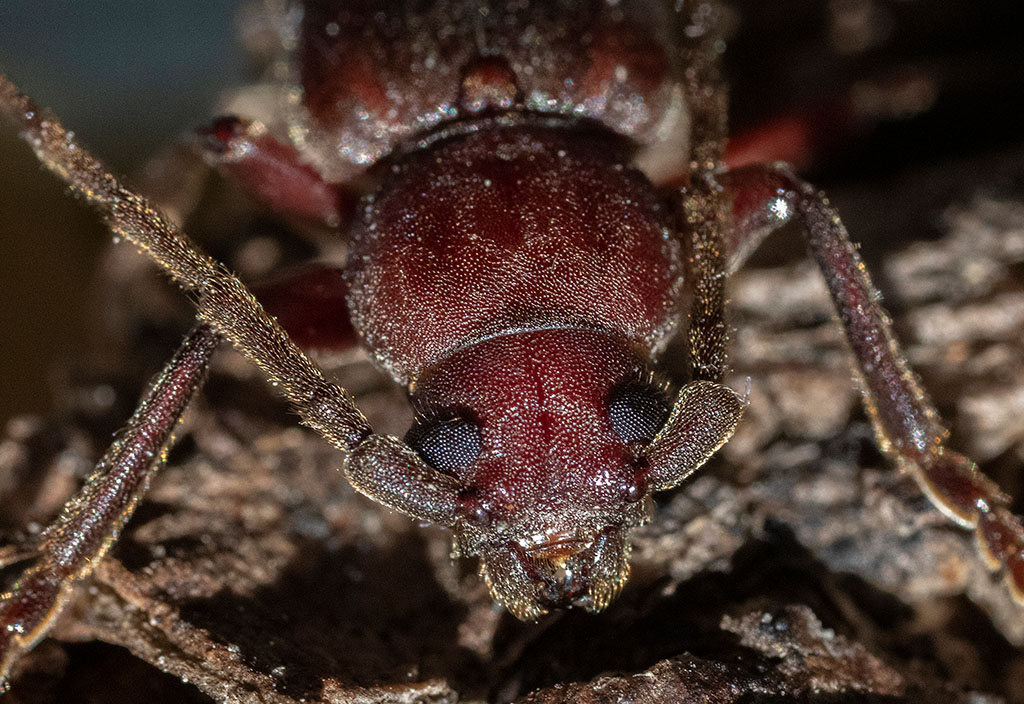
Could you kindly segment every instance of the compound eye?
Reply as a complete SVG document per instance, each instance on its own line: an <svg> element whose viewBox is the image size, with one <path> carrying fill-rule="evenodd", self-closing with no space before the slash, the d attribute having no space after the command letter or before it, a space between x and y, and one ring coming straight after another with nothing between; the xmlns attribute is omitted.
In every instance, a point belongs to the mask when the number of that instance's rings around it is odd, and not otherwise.
<svg viewBox="0 0 1024 704"><path fill-rule="evenodd" d="M416 451L427 464L440 471L455 474L474 463L481 450L480 428L473 422L463 417L454 417L442 420L431 420L413 426L405 436L405 442Z"/></svg>
<svg viewBox="0 0 1024 704"><path fill-rule="evenodd" d="M614 432L627 444L650 443L665 424L671 411L670 403L663 390L656 386L638 381L634 381L614 388L609 398L609 421Z"/></svg>

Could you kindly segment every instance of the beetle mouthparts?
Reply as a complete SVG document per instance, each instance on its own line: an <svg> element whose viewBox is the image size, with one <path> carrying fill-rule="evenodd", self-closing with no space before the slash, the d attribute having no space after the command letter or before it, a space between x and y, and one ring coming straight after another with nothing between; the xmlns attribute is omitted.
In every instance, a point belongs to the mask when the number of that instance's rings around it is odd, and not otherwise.
<svg viewBox="0 0 1024 704"><path fill-rule="evenodd" d="M529 556L535 559L551 561L557 563L562 562L590 546L594 539L585 539L578 536L560 532L539 534L518 542L524 548Z"/></svg>
<svg viewBox="0 0 1024 704"><path fill-rule="evenodd" d="M481 554L481 574L487 582L493 598L507 607L511 613L521 620L534 621L552 609L580 607L592 612L605 609L620 591L628 575L629 543L621 525L607 527L592 536L582 537L567 532L553 531L537 534L485 550Z"/></svg>

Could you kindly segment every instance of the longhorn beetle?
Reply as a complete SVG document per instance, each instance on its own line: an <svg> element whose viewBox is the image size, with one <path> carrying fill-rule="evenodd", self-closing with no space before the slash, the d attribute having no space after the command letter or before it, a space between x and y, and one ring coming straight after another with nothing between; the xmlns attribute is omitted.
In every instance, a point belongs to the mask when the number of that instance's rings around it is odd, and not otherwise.
<svg viewBox="0 0 1024 704"><path fill-rule="evenodd" d="M242 281L201 249L151 202L124 186L49 114L0 77L0 111L16 123L42 163L101 212L115 234L134 243L194 297L198 320L85 486L41 537L38 557L0 602L0 677L43 636L75 586L108 550L164 460L177 422L199 387L217 343L225 339L265 372L303 421L345 454L345 476L357 490L391 509L453 530L455 555L476 557L493 599L524 621L573 605L600 612L617 596L629 574L630 531L650 517L652 493L671 489L695 472L734 433L747 399L723 384L728 339L723 288L728 276L770 231L797 220L825 279L854 357L879 445L952 521L976 532L983 552L1019 599L1024 593L1024 532L1000 491L968 459L945 446L946 430L901 353L871 280L835 209L824 195L781 164L724 166L724 111L714 55L705 44L676 41L708 32L707 5L685 11L653 2L527 2L516 4L437 0L408 15L402 3L308 2L281 28L290 45L288 89L273 115L221 117L196 134L206 160L250 193L286 216L336 228L345 221L351 248L345 267L306 269L290 283L296 291L314 278L346 308L314 335L300 322L314 312L280 301L272 317ZM403 439L376 434L344 389L329 381L288 334L290 328L306 343L340 350L358 344L410 394L418 419ZM675 395L659 377L655 361L673 334L684 335L691 376Z"/></svg>

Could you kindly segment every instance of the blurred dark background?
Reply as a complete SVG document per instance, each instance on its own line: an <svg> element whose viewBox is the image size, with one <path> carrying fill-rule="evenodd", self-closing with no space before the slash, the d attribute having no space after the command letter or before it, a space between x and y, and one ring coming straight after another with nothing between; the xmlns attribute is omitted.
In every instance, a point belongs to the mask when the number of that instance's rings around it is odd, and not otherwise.
<svg viewBox="0 0 1024 704"><path fill-rule="evenodd" d="M0 3L0 72L5 73L40 104L52 107L81 140L119 173L129 174L160 146L209 116L219 92L241 80L243 57L234 36L239 0L210 0L200 3L69 2L8 0ZM69 197L55 179L44 172L6 123L0 129L0 381L0 426L15 414L44 411L51 406L52 373L59 363L81 352L89 317L89 280L94 276L97 257L111 239L92 212Z"/></svg>
<svg viewBox="0 0 1024 704"><path fill-rule="evenodd" d="M918 86L903 107L840 137L806 168L809 176L829 191L871 260L905 240L938 235L941 210L982 190L1019 198L1024 192L1024 148L1019 104L1024 83L1024 9L1018 0L745 0L731 4L726 68L732 87L732 121L736 132L800 110L822 111L854 92L905 84ZM162 144L209 117L219 91L242 80L245 62L234 34L241 0L214 0L191 4L107 2L69 3L0 1L0 68L40 103L53 107L82 141L121 173L132 173ZM93 214L65 195L6 126L0 132L0 425L16 413L45 411L51 404L52 370L81 351L89 319L88 285L99 251L111 240Z"/></svg>

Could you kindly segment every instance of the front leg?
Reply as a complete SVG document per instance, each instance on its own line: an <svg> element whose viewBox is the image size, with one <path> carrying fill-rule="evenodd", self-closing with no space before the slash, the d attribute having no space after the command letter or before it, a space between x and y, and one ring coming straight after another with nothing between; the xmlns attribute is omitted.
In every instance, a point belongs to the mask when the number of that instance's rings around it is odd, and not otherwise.
<svg viewBox="0 0 1024 704"><path fill-rule="evenodd" d="M1006 583L1018 601L1024 605L1024 530L1019 519L1008 511L1009 498L967 458L945 446L948 432L905 359L892 332L889 317L879 304L880 298L841 220L823 193L797 178L785 165L757 165L720 174L719 180L733 201L734 234L729 241L736 265L766 235L795 216L804 225L810 250L820 266L855 359L867 408L880 448L913 476L936 508L963 527L974 530L988 566L1005 570Z"/></svg>
<svg viewBox="0 0 1024 704"><path fill-rule="evenodd" d="M260 123L246 120L233 116L223 116L196 131L194 144L206 163L216 169L227 179L237 185L256 202L298 223L337 231L342 225L343 211L350 210L356 197L342 186L325 182L314 168L305 162L296 148L277 139Z"/></svg>
<svg viewBox="0 0 1024 704"><path fill-rule="evenodd" d="M0 692L4 692L11 665L44 636L71 595L77 581L87 576L111 547L147 489L152 478L163 464L182 414L203 381L210 357L220 338L209 326L202 324L194 328L159 376L127 425L103 456L79 493L66 504L57 520L46 529L39 541L37 561L20 577L9 592L0 595Z"/></svg>
<svg viewBox="0 0 1024 704"><path fill-rule="evenodd" d="M233 116L223 116L186 134L152 158L138 176L137 187L177 224L185 223L196 207L210 171L215 170L228 182L236 186L257 205L292 222L304 231L335 233L342 229L345 213L351 210L357 197L353 192L337 184L326 183L293 146L279 141L260 123Z"/></svg>

